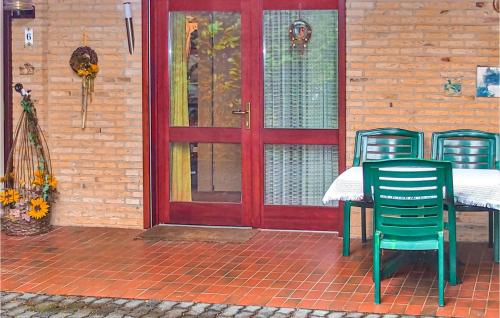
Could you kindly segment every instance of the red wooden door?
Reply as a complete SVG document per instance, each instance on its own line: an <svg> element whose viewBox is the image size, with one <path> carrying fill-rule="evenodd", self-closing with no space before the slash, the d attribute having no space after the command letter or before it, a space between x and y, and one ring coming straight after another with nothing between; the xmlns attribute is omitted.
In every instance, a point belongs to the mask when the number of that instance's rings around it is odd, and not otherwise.
<svg viewBox="0 0 500 318"><path fill-rule="evenodd" d="M259 44L255 51L260 57L259 63L261 71L258 88L260 104L259 111L253 114L259 122L260 136L253 141L258 147L254 154L255 169L261 177L255 181L254 204L260 207L260 228L316 230L339 230L342 216L338 207L324 206L320 199L335 177L345 169L345 93L344 10L342 1L324 0L263 0L259 17L262 25ZM302 21L310 26L311 36L306 43L298 43L295 47L278 33L290 25L303 26Z"/></svg>
<svg viewBox="0 0 500 318"><path fill-rule="evenodd" d="M248 226L263 228L325 230L339 230L341 221L339 208L321 205L321 197L335 176L345 169L345 112L344 8L335 0L209 0L201 1L171 0L152 3L150 10L151 28L150 80L152 85L151 104L152 207L153 213L151 224L167 223L186 224ZM312 26L312 36L306 46L290 47L289 26L299 20Z"/></svg>
<svg viewBox="0 0 500 318"><path fill-rule="evenodd" d="M168 19L169 107L168 141L169 171L169 199L168 214L163 218L166 223L240 226L251 225L249 214L251 201L250 186L250 117L251 105L249 93L249 76L248 67L250 24L247 2L236 0L219 0L193 1L173 0L169 2Z"/></svg>

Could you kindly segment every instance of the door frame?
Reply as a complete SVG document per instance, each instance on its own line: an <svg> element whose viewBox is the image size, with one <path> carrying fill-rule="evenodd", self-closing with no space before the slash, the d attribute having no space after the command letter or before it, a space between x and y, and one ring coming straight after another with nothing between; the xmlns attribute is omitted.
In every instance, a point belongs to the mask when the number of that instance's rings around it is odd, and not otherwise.
<svg viewBox="0 0 500 318"><path fill-rule="evenodd" d="M170 193L169 176L169 115L168 111L169 91L168 62L165 54L168 50L168 42L164 39L168 32L169 0L142 0L142 62L143 158L143 227L148 228L156 224L169 223L169 214L170 202L159 198L159 193ZM244 0L242 5L249 6L251 25L260 22L265 1L267 9L318 9L331 8L332 4L337 3L339 32L339 58L338 62L339 98L339 125L338 129L339 173L343 172L346 167L345 155L346 123L346 56L345 39L346 33L345 10L345 0ZM264 174L262 160L264 153L264 137L263 124L260 118L263 114L263 80L252 81L249 99L252 103L251 123L260 123L260 129L253 129L247 138L257 148L251 154L251 171L253 176L258 176L251 179L252 194L249 210L242 212L249 217L248 224L257 228L263 225L262 214L264 206L263 179ZM250 41L252 51L245 65L258 66L260 76L262 76L263 65L262 56L262 27L257 32L253 32ZM342 213L339 207L334 213L330 208L321 208L330 210L337 226L331 230L342 231ZM226 0L213 0L222 3ZM292 207L297 210L303 207ZM242 135L242 142L246 142Z"/></svg>
<svg viewBox="0 0 500 318"><path fill-rule="evenodd" d="M251 170L245 166L250 165L250 130L244 127L245 117L241 116L241 128L197 127L170 127L169 122L170 117L169 110L170 106L169 89L168 41L166 37L168 36L169 13L175 11L249 11L250 2L237 0L184 1L174 0L166 1L149 1L148 13L149 31L145 38L149 35L148 74L142 78L151 85L144 84L149 90L149 112L147 118L150 122L147 132L149 136L149 147L144 147L144 160L149 162L149 195L144 194L144 200L150 200L151 213L149 219L145 208L144 223L146 228L153 225L165 223L190 223L193 213L199 214L201 223L208 224L247 226L252 226L249 214L252 210L250 206L251 202L250 186ZM170 149L169 144L173 142L200 142L241 144L242 162L242 195L240 203L182 202L170 202L169 198L170 188L169 180L170 168ZM249 72L249 63L244 63L245 67L242 71L241 93L242 107L250 100L248 84L250 81L245 77ZM241 23L241 38L247 38L250 24L249 15L242 16ZM248 58L249 53L247 41L241 41L242 62Z"/></svg>
<svg viewBox="0 0 500 318"><path fill-rule="evenodd" d="M2 47L2 60L3 72L2 77L3 100L2 100L4 107L2 110L3 134L3 152L2 165L3 169L0 172L3 175L7 166L7 162L12 143L13 133L13 106L12 60L12 20L11 11L2 11L2 26L3 24L2 37L3 44Z"/></svg>

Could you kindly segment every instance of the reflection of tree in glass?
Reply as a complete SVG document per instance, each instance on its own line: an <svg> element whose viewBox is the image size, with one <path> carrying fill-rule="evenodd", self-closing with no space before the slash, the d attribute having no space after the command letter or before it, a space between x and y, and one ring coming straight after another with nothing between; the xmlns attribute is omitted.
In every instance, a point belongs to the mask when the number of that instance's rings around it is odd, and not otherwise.
<svg viewBox="0 0 500 318"><path fill-rule="evenodd" d="M210 91L211 94L202 94L198 97L202 100L208 100L213 98L212 94L216 94L220 97L223 95L230 95L224 100L230 100L232 105L240 105L239 93L241 73L240 66L240 18L231 14L218 14L216 21L213 15L206 15L200 16L198 20L199 30L199 36L197 40L196 47L200 50L201 56L207 56L211 61L199 61L205 63L210 62L212 65L212 77L211 81L205 79L200 81L200 90L206 92Z"/></svg>

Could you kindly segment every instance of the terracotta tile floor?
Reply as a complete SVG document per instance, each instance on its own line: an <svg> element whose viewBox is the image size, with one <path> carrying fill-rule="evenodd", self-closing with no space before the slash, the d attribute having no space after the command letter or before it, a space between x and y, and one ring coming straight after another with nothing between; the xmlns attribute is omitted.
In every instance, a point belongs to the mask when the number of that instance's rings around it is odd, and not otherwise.
<svg viewBox="0 0 500 318"><path fill-rule="evenodd" d="M38 237L25 238L1 237L1 290L12 291L118 297L162 299L248 305L259 305L368 312L433 315L463 317L499 317L499 265L492 262L492 251L485 244L471 243L459 243L459 258L464 264L458 268L463 283L456 286L447 286L445 290L446 307L437 307L437 290L434 270L422 264L413 264L382 283L382 305L374 305L371 275L371 261L370 244L363 246L355 239L352 244L352 256L341 257L341 239L334 234L262 231L246 243L240 244L164 242L150 242L133 239L142 231L120 229L61 227L48 234Z"/></svg>

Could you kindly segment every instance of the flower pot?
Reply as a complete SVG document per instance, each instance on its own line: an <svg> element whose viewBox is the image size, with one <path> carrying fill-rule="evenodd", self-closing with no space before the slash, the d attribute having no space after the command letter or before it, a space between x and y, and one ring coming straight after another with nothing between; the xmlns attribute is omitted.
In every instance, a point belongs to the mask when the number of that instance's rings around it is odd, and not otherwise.
<svg viewBox="0 0 500 318"><path fill-rule="evenodd" d="M8 218L2 218L1 223L2 231L8 235L15 236L29 236L41 234L46 233L52 230L52 226L50 224L50 215L49 215L39 220L35 220L27 221L23 219L18 219L14 221Z"/></svg>

